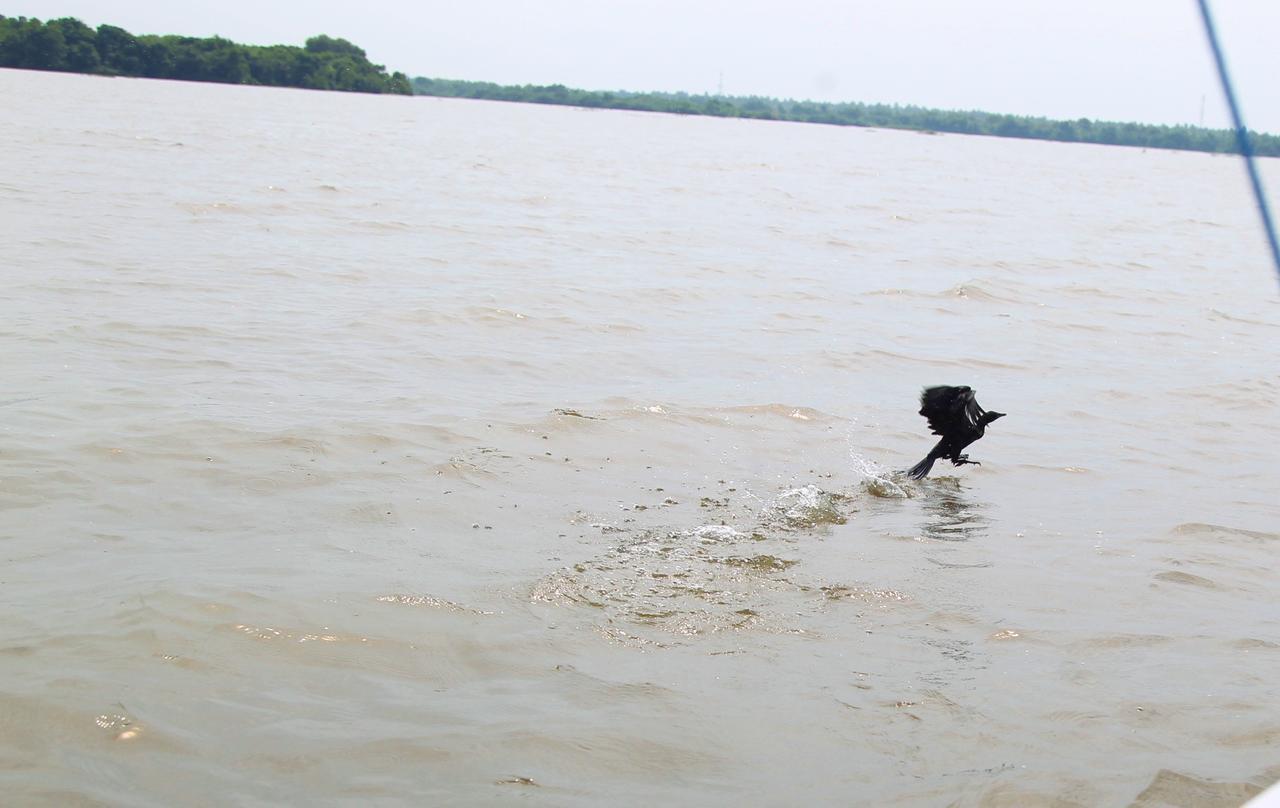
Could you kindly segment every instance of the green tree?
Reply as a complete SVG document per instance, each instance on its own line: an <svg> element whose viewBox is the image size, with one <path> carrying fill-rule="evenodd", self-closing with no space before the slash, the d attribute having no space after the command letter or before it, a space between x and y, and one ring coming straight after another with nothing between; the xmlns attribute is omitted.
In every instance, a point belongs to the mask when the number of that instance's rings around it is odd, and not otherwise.
<svg viewBox="0 0 1280 808"><path fill-rule="evenodd" d="M103 24L97 29L96 44L102 66L106 72L121 75L141 75L145 73L146 62L143 47L133 35L121 28Z"/></svg>
<svg viewBox="0 0 1280 808"><path fill-rule="evenodd" d="M96 32L77 19L71 18L62 18L47 22L46 28L55 30L61 35L66 47L63 65L58 68L77 72L92 73L100 72L102 65L96 45Z"/></svg>
<svg viewBox="0 0 1280 808"><path fill-rule="evenodd" d="M152 78L174 78L177 67L177 54L172 44L161 37L141 37L139 41L142 52L142 58L144 65L144 71L142 75Z"/></svg>
<svg viewBox="0 0 1280 808"><path fill-rule="evenodd" d="M30 69L53 70L66 70L67 45L59 28L44 25L37 19L19 18L18 24L12 27L3 41L4 49L4 58L0 62L4 66Z"/></svg>
<svg viewBox="0 0 1280 808"><path fill-rule="evenodd" d="M1083 118L1073 121L1055 121L1041 118L968 111L953 111L894 105L850 103L835 104L753 97L691 96L685 93L588 92L559 85L502 86L488 82L474 82L416 77L409 83L416 94L653 111L894 128L1123 145L1230 152L1237 151L1232 131L1091 121ZM1259 155L1280 156L1280 136L1251 133L1251 142Z"/></svg>
<svg viewBox="0 0 1280 808"><path fill-rule="evenodd" d="M344 39L331 37L322 34L307 39L305 43L306 50L315 53L335 53L354 57L361 60L366 59L366 52L352 43Z"/></svg>
<svg viewBox="0 0 1280 808"><path fill-rule="evenodd" d="M0 14L0 66L243 84L261 84L363 92L412 94L412 86L404 73L387 74L384 66L369 63L364 50L346 40L322 35L310 38L305 48L290 46L246 46L220 37L202 38L146 35L137 37L120 28L104 24L95 31L76 19L66 18L43 23L35 19L21 18L9 19Z"/></svg>

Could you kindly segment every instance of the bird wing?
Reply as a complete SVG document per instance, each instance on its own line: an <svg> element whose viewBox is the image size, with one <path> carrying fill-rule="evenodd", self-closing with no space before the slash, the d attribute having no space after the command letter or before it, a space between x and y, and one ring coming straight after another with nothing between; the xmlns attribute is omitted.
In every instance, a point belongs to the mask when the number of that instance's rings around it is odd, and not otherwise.
<svg viewBox="0 0 1280 808"><path fill-rule="evenodd" d="M945 435L959 428L969 428L976 424L978 419L984 411L976 402L972 388L965 386L938 386L925 389L922 393L920 414L927 418L932 434Z"/></svg>
<svg viewBox="0 0 1280 808"><path fill-rule="evenodd" d="M969 391L965 405L965 416L974 427L979 423L981 418L986 412L976 401L975 393L971 390Z"/></svg>

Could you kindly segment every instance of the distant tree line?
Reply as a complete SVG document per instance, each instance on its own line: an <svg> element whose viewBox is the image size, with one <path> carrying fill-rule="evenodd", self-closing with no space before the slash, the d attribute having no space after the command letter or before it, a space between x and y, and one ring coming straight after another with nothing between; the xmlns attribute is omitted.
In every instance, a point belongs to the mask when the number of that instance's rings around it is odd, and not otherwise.
<svg viewBox="0 0 1280 808"><path fill-rule="evenodd" d="M202 38L132 34L116 26L100 25L96 30L71 17L43 22L26 17L8 18L0 15L0 67L7 67L109 75L360 92L412 94L410 83L404 73L387 74L384 66L370 63L364 50L343 39L321 35L308 39L303 47L281 45L265 46L242 45L220 37Z"/></svg>
<svg viewBox="0 0 1280 808"><path fill-rule="evenodd" d="M1068 121L971 111L952 111L909 106L855 103L833 103L678 93L601 92L573 89L560 85L501 85L492 83L417 77L412 82L414 93L425 95L677 113L940 132L1224 153L1238 153L1234 131L1182 125L1174 126L1094 121L1087 119ZM1259 156L1280 156L1280 136L1251 132L1251 144Z"/></svg>

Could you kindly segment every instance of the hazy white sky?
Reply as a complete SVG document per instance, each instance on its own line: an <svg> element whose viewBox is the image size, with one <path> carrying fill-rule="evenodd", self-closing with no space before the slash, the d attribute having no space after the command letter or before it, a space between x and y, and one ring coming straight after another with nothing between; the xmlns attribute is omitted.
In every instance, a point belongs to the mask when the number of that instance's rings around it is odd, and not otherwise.
<svg viewBox="0 0 1280 808"><path fill-rule="evenodd" d="M1225 127L1228 118L1194 0L642 0L464 0L460 2L291 0L4 0L0 12L8 16L77 17L89 24L112 23L136 33L215 34L252 44L299 44L317 32L346 38L365 48L373 60L411 75L610 89L716 92L722 83L724 93L824 100L880 102L1046 116L1165 123L1200 123ZM1213 0L1213 9L1249 127L1280 134L1280 0Z"/></svg>

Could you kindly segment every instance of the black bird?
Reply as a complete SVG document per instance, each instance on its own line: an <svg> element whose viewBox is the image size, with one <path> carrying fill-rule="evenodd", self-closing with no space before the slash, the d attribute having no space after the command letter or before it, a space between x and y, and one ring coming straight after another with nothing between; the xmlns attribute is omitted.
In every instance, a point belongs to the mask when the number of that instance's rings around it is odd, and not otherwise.
<svg viewBox="0 0 1280 808"><path fill-rule="evenodd" d="M987 425L999 418L1004 417L1005 413L984 410L976 401L974 391L969 386L938 386L925 389L922 393L920 414L926 417L932 432L942 437L925 458L907 472L912 478L921 479L927 476L936 460L948 459L956 466L979 463L968 459L968 455L961 453L965 448L983 436Z"/></svg>

